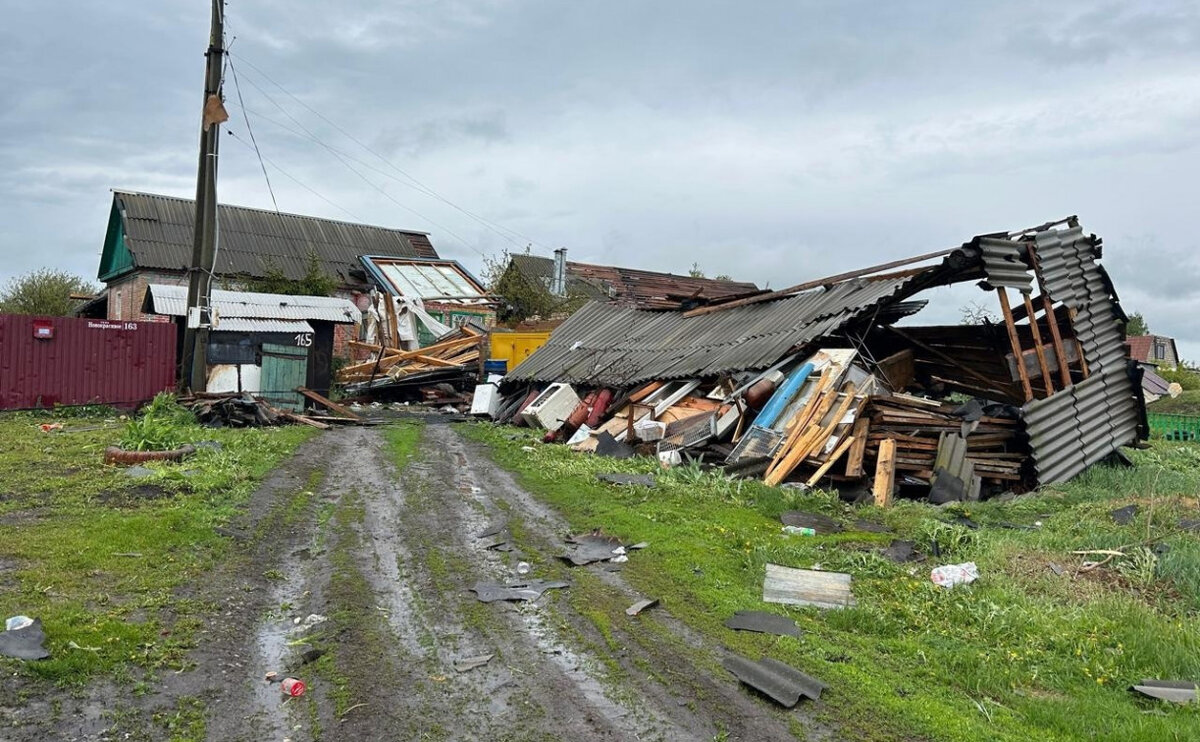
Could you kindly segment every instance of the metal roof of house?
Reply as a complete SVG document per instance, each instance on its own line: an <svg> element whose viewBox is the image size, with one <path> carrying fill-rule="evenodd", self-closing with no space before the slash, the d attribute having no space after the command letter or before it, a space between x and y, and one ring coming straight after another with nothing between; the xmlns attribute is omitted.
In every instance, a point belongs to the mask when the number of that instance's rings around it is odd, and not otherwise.
<svg viewBox="0 0 1200 742"><path fill-rule="evenodd" d="M214 289L211 296L213 307L221 318L243 318L285 320L315 320L346 324L352 324L361 321L361 312L350 300L334 297L300 296L249 292L237 292ZM147 287L144 310L152 313L179 316L186 316L188 286L153 284Z"/></svg>
<svg viewBox="0 0 1200 742"><path fill-rule="evenodd" d="M235 317L222 317L218 315L217 325L213 328L214 332L282 333L288 334L313 333L314 329L307 321L301 320L267 319Z"/></svg>
<svg viewBox="0 0 1200 742"><path fill-rule="evenodd" d="M315 255L323 271L345 285L362 283L350 275L350 270L362 270L357 257L364 254L416 258L439 258L426 233L394 229L222 204L218 212L219 236L215 274L263 277L271 268L278 268L288 279L302 279L309 268L310 255ZM184 271L191 263L194 235L195 200L145 193L114 191L114 203L122 215L126 244L133 257L133 268Z"/></svg>
<svg viewBox="0 0 1200 742"><path fill-rule="evenodd" d="M630 303L645 308L678 308L682 300L692 297L708 300L724 299L757 291L758 287L752 283L685 276L613 266L605 266L567 261L568 292L601 300L609 299ZM527 279L548 288L553 272L553 259L522 254L510 256L512 264Z"/></svg>

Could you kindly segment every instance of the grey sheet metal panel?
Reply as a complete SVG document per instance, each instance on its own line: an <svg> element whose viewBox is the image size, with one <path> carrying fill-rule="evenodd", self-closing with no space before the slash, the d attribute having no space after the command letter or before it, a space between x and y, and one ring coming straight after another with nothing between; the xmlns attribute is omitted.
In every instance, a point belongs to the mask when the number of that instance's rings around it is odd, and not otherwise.
<svg viewBox="0 0 1200 742"><path fill-rule="evenodd" d="M911 277L880 280L854 280L775 301L687 318L678 312L656 312L594 302L582 308L555 330L549 341L507 375L509 381L561 381L602 385L626 386L646 381L708 376L730 371L763 369L780 359L797 345L808 343L836 332L850 320L897 296L912 281Z"/></svg>
<svg viewBox="0 0 1200 742"><path fill-rule="evenodd" d="M1033 277L1026 264L1022 261L1023 249L1021 244L1012 240L989 237L980 237L977 242L981 251L988 284L998 287L1012 288L1028 294L1032 293Z"/></svg>
<svg viewBox="0 0 1200 742"><path fill-rule="evenodd" d="M1094 373L1087 379L1045 399L1027 403L1022 410L1039 483L1044 485L1068 480L1118 449L1137 440L1139 418L1140 390L1135 390L1127 369L1116 365L1100 373Z"/></svg>

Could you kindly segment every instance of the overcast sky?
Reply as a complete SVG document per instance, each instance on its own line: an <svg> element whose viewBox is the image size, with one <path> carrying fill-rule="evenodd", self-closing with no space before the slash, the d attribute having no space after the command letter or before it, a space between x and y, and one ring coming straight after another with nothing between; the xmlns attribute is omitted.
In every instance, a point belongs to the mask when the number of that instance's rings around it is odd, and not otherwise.
<svg viewBox="0 0 1200 742"><path fill-rule="evenodd" d="M777 288L831 273L956 245L979 233L1021 228L1073 214L1105 240L1105 260L1127 310L1144 312L1153 330L1179 337L1184 358L1200 359L1200 252L1193 223L1200 156L1200 9L1196 2L799 2L428 0L230 0L226 30L246 109L227 74L228 133L222 137L221 202L273 207L246 128L253 126L281 210L431 232L437 250L477 271L487 256L532 245L539 254L566 245L571 259L682 273L692 265ZM208 7L206 0L58 1L7 3L0 35L0 251L0 281L44 265L95 277L113 187L193 197ZM980 292L958 291L922 319L953 322L965 300L992 301Z"/></svg>

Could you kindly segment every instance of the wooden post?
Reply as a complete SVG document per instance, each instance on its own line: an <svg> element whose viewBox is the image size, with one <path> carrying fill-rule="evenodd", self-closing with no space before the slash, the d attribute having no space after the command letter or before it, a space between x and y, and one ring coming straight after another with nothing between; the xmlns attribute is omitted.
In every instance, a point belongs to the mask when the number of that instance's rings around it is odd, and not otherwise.
<svg viewBox="0 0 1200 742"><path fill-rule="evenodd" d="M1045 360L1043 352L1043 344L1041 335L1034 312L1032 300L1029 293L1022 293L1024 303L1032 333L1038 362L1047 396L1054 394L1055 389L1048 365Z"/></svg>
<svg viewBox="0 0 1200 742"><path fill-rule="evenodd" d="M1053 308L1053 300L1050 296L1045 283L1036 251L1032 242L1027 245L1028 252L1041 293L1042 301L1055 352L1059 367L1061 381L1064 388L1071 385L1072 381L1056 313Z"/></svg>
<svg viewBox="0 0 1200 742"><path fill-rule="evenodd" d="M888 507L892 501L892 492L894 484L896 440L889 438L880 442L873 489L875 505L881 507Z"/></svg>
<svg viewBox="0 0 1200 742"><path fill-rule="evenodd" d="M1016 329L1005 287L996 287L1002 312L1013 351L1017 369L1022 385L1026 401L1033 401L1032 389L1029 377L1025 367L1019 336Z"/></svg>

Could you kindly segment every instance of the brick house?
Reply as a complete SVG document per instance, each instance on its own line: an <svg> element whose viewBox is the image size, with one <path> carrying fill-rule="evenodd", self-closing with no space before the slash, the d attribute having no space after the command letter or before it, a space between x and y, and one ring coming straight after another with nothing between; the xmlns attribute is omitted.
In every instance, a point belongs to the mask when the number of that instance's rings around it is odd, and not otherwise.
<svg viewBox="0 0 1200 742"><path fill-rule="evenodd" d="M314 258L323 273L337 280L335 295L363 306L362 298L372 285L359 257L364 255L437 260L438 256L426 233L380 227L222 204L218 211L219 234L214 288L243 290L248 279L267 277L268 272L280 272L286 279L303 279ZM186 285L192 256L195 206L194 200L161 195L115 190L98 275L107 289L84 310L89 316L128 321L169 321L165 316L146 313L143 308L148 285ZM347 341L357 335L355 326L337 326L333 355L347 357Z"/></svg>
<svg viewBox="0 0 1200 742"><path fill-rule="evenodd" d="M1169 368L1179 367L1180 361L1175 341L1172 337L1157 335L1144 335L1142 336L1128 337L1125 342L1131 359L1143 363Z"/></svg>

